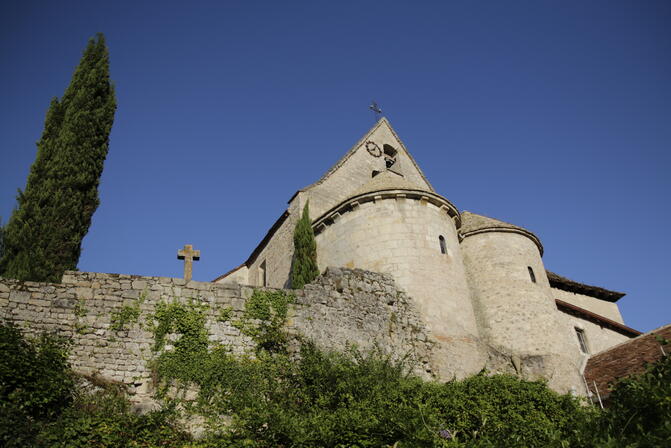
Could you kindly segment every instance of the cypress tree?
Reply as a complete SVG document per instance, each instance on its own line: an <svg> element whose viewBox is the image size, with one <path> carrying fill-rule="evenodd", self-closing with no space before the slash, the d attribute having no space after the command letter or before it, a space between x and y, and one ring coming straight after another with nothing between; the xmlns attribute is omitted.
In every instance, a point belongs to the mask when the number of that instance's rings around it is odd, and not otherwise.
<svg viewBox="0 0 671 448"><path fill-rule="evenodd" d="M37 144L37 154L29 174L25 190L18 193L17 206L4 230L4 253L0 259L0 275L23 280L59 282L64 271L76 269L81 251L81 243L89 228L93 214L99 204L98 187L108 149L109 137L116 108L114 90L109 78L109 55L102 33L94 39L90 39L68 87L60 101L56 98L52 99L46 118L43 134Z"/></svg>
<svg viewBox="0 0 671 448"><path fill-rule="evenodd" d="M0 260L2 259L4 251L4 227L2 226L1 219L0 222Z"/></svg>
<svg viewBox="0 0 671 448"><path fill-rule="evenodd" d="M301 217L297 223L294 232L294 257L292 265L291 280L292 289L300 289L315 279L319 274L317 263L317 252L316 243L309 215L309 204L306 203Z"/></svg>

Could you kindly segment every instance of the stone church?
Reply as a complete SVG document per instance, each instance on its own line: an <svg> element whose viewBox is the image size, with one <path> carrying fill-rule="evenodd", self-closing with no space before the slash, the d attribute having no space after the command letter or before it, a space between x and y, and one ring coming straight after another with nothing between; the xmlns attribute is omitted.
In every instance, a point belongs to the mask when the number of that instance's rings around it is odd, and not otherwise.
<svg viewBox="0 0 671 448"><path fill-rule="evenodd" d="M346 267L390 274L398 286L411 297L434 345L434 364L440 379L462 378L483 370L517 373L528 378L546 378L553 389L583 394L590 391L583 374L589 357L639 335L637 331L625 325L616 302L625 294L570 280L544 269L542 243L535 234L521 227L459 209L434 189L387 120L382 118L330 169L316 182L296 192L289 201L289 205L244 263L214 280L218 283L236 282L241 284L282 288L288 287L293 253L293 230L307 201L317 244L319 269L323 272L327 267Z"/></svg>

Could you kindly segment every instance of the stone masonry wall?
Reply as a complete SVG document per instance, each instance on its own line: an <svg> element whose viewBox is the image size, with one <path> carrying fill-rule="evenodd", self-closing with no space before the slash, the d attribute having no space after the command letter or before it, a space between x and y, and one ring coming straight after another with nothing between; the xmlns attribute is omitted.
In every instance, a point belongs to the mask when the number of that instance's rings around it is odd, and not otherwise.
<svg viewBox="0 0 671 448"><path fill-rule="evenodd" d="M246 300L253 292L253 288L232 283L220 284L193 281L186 283L181 279L81 272L67 272L61 284L24 282L0 278L0 320L14 322L26 335L36 335L45 331L72 338L71 363L77 372L127 384L131 393L137 393L138 401L151 390L150 362L152 358L153 334L149 329L157 303L192 300L208 305L206 324L211 342L225 344L235 353L250 353L254 347L253 342L230 323L241 317ZM430 374L432 369L430 357L431 345L409 298L397 290L392 279L384 275L358 270L330 269L326 274L296 293L296 303L289 312L288 331L293 334L301 334L315 341L318 346L328 349L343 349L347 344L369 349L375 344L388 353L407 354L418 362L419 373ZM137 320L126 324L123 329L113 330L113 319L124 307L138 307L141 312ZM223 307L231 307L231 317L223 323L218 317Z"/></svg>
<svg viewBox="0 0 671 448"><path fill-rule="evenodd" d="M365 140L359 142L357 147L350 157L320 183L312 185L306 192L310 203L310 217L314 220L334 206L352 195L352 193L371 180L373 170L382 171L386 169L383 156L375 157L368 152L365 147L366 141L374 142L382 150L385 144L389 144L397 150L397 164L406 180L422 188L432 191L431 187L423 178L408 156L403 150L401 145L385 120L379 122L377 126Z"/></svg>
<svg viewBox="0 0 671 448"><path fill-rule="evenodd" d="M396 358L406 358L414 368L415 373L425 378L434 377L437 373L433 356L435 342L431 340L412 300L405 292L398 290L392 276L361 270L329 267L323 276L318 277L315 281L296 293L296 302L287 325L292 331L314 341L322 348L343 351L353 345L364 351L376 348Z"/></svg>
<svg viewBox="0 0 671 448"><path fill-rule="evenodd" d="M338 217L336 221L326 227L316 236L318 265L322 269L327 266L343 266L360 268L393 275L398 285L412 297L433 338L439 342L435 348L437 373L442 378L464 378L480 371L486 362L486 349L480 341L476 320L466 279L461 249L454 223L446 211L429 202L406 198L381 198L376 200L363 203ZM444 238L447 248L446 253L441 253L440 236Z"/></svg>

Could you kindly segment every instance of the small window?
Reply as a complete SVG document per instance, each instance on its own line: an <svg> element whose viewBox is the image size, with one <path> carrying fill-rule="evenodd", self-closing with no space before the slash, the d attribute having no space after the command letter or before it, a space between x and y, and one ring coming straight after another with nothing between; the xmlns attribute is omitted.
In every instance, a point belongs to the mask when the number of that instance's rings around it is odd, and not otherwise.
<svg viewBox="0 0 671 448"><path fill-rule="evenodd" d="M533 267L528 266L528 270L530 278L533 283L536 283L536 277L534 272L532 268Z"/></svg>
<svg viewBox="0 0 671 448"><path fill-rule="evenodd" d="M581 352L585 354L589 354L586 338L584 330L577 327L575 327L576 334L579 342Z"/></svg>
<svg viewBox="0 0 671 448"><path fill-rule="evenodd" d="M447 252L446 242L444 237L441 234L439 237L440 249L442 254L446 254Z"/></svg>
<svg viewBox="0 0 671 448"><path fill-rule="evenodd" d="M266 266L266 262L265 260L260 264L258 272L259 278L259 285L262 286L267 286Z"/></svg>

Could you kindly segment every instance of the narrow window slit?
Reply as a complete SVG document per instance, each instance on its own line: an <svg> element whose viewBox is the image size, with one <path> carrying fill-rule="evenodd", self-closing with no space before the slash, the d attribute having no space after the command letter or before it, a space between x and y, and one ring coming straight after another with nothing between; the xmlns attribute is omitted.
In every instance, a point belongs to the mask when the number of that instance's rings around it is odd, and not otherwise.
<svg viewBox="0 0 671 448"><path fill-rule="evenodd" d="M584 330L577 327L575 327L576 334L579 342L581 352L585 354L589 354L588 346L587 345L586 336Z"/></svg>
<svg viewBox="0 0 671 448"><path fill-rule="evenodd" d="M530 278L533 283L536 283L536 277L534 272L532 268L533 267L528 266L528 270Z"/></svg>
<svg viewBox="0 0 671 448"><path fill-rule="evenodd" d="M444 237L441 234L439 237L440 249L442 254L446 254L447 252L446 242Z"/></svg>

